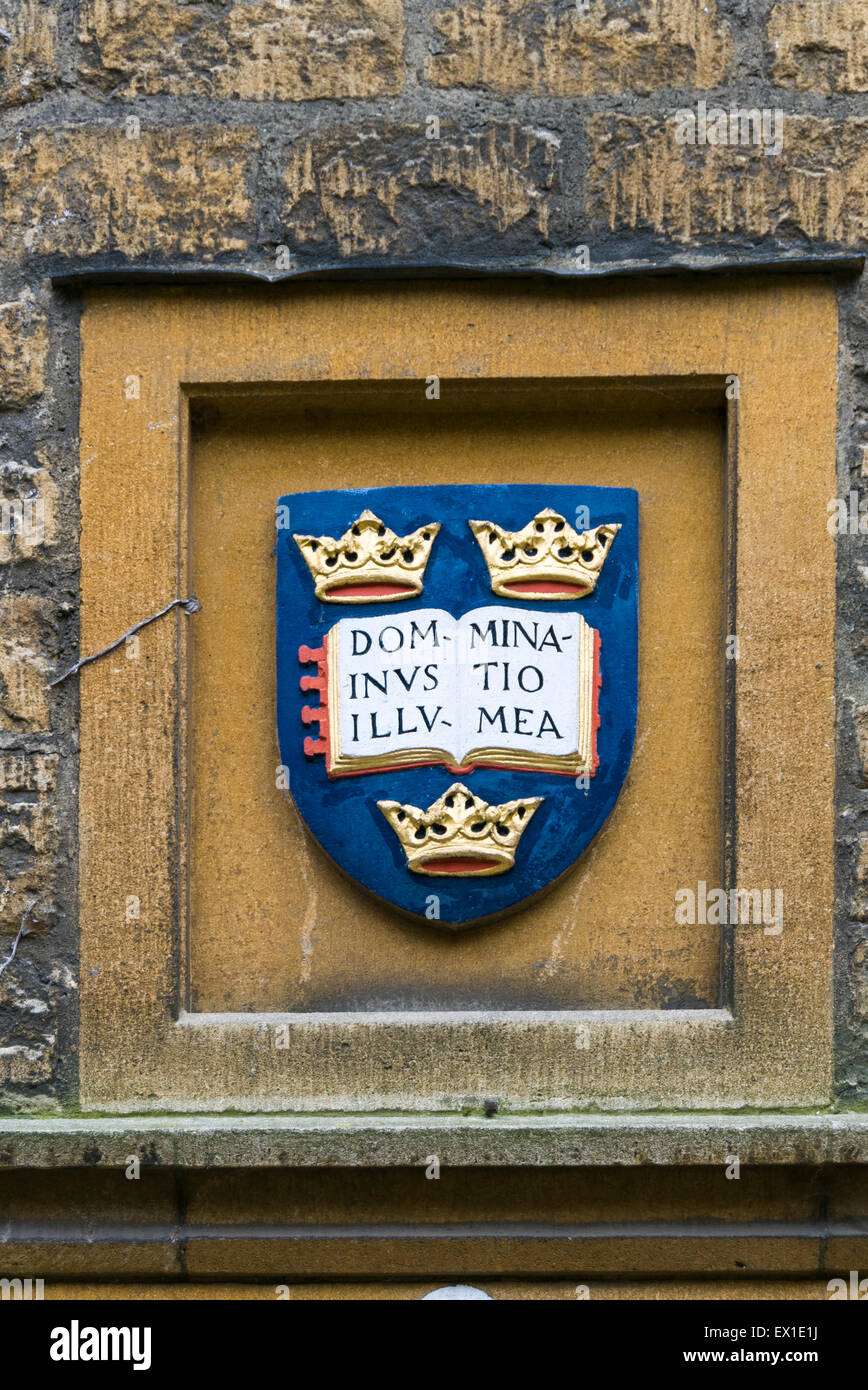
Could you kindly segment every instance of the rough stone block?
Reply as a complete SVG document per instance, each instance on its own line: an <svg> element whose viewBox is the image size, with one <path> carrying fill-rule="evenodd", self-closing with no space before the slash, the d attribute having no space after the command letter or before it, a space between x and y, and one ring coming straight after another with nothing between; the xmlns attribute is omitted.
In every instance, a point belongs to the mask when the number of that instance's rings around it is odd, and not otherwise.
<svg viewBox="0 0 868 1390"><path fill-rule="evenodd" d="M45 316L29 290L25 290L18 298L0 305L0 408L27 404L41 395L44 389L44 372L48 341L48 334Z"/></svg>
<svg viewBox="0 0 868 1390"><path fill-rule="evenodd" d="M54 896L58 832L56 804L51 796L57 760L56 754L8 754L0 757L0 858L3 864L3 874L0 883L0 933L16 934L26 917L24 935L41 931L54 922L56 915ZM5 944L0 947L0 956L5 957L7 949Z"/></svg>
<svg viewBox="0 0 868 1390"><path fill-rule="evenodd" d="M868 119L837 121L812 116L784 118L782 153L766 154L760 146L679 144L676 139L677 122L674 114L668 118L598 115L591 120L592 155L587 194L588 217L598 229L646 228L684 244L701 238L764 237L802 244L804 239L862 247L868 235Z"/></svg>
<svg viewBox="0 0 868 1390"><path fill-rule="evenodd" d="M772 78L778 86L823 93L868 91L868 0L786 0L774 6L769 17L767 33L772 55Z"/></svg>
<svg viewBox="0 0 868 1390"><path fill-rule="evenodd" d="M31 852L25 853L14 843L14 817L7 815L7 808L0 802L0 847L8 863L0 890L0 959L5 958L8 948L5 935L16 936L24 916L29 913L24 934L40 931L56 920L57 912L54 896L55 886L55 865L50 853L36 859ZM43 818L50 827L52 850L56 844L56 828L53 810L43 812Z"/></svg>
<svg viewBox="0 0 868 1390"><path fill-rule="evenodd" d="M248 128L195 127L148 129L143 122L139 133L119 121L116 126L31 131L0 143L0 238L8 255L56 253L66 255L120 252L132 257L157 258L168 255L186 255L204 258L245 247L253 234L251 203L246 190L249 157L256 141Z"/></svg>
<svg viewBox="0 0 868 1390"><path fill-rule="evenodd" d="M0 886L0 940L5 933L16 937L24 921L24 928L18 947L31 935L45 931L56 922L55 877L58 834L57 807L52 795L58 758L52 753L17 753L0 754L0 859L4 865ZM8 986L5 996L7 1003L16 995L16 987L10 983L21 965L16 954L14 967L10 964L0 984ZM3 1017L3 992L0 988L0 1042L6 1042L16 1030ZM4 940L0 946L0 958L7 959L12 944ZM28 1010L34 1016L48 1011L45 1005ZM28 1042L40 1044L38 1028ZM39 978L31 971L33 982Z"/></svg>
<svg viewBox="0 0 868 1390"><path fill-rule="evenodd" d="M587 15L577 7L528 4L526 0L483 0L436 11L432 23L441 36L442 51L429 58L425 75L435 87L485 87L505 94L523 92L561 96L630 92L641 96L662 88L713 87L724 82L731 71L733 48L730 25L720 17L715 0L636 0L626 13L623 4L615 14L605 0L594 0Z"/></svg>
<svg viewBox="0 0 868 1390"><path fill-rule="evenodd" d="M0 754L0 793L13 792L44 792L54 790L58 755L49 753L32 753L8 752Z"/></svg>
<svg viewBox="0 0 868 1390"><path fill-rule="evenodd" d="M58 962L43 974L35 969L29 957L28 939L25 935L20 943L16 957L0 978L0 1086L32 1086L53 1081L56 1063L57 1015L60 1005L76 988L75 980L67 967ZM6 1097L0 1091L0 1104L21 1105L14 1093ZM42 1097L37 1103L39 1109L46 1108L46 1097ZM5 941L1 949L6 957Z"/></svg>
<svg viewBox="0 0 868 1390"><path fill-rule="evenodd" d="M317 245L342 256L429 256L458 246L469 255L496 244L499 258L538 246L548 238L553 193L558 177L558 140L545 132L506 124L466 134L444 125L437 138L427 139L425 127L408 125L335 130L299 141L289 152L286 169L285 238L290 245Z"/></svg>
<svg viewBox="0 0 868 1390"><path fill-rule="evenodd" d="M58 5L50 0L6 0L0 15L0 107L10 107L38 99L55 86L57 79L56 60Z"/></svg>
<svg viewBox="0 0 868 1390"><path fill-rule="evenodd" d="M850 912L853 919L862 922L868 922L868 833L861 833L858 839L857 848L857 855Z"/></svg>
<svg viewBox="0 0 868 1390"><path fill-rule="evenodd" d="M0 803L0 850L24 851L38 858L48 855L54 844L55 828L55 819L52 808L42 800L10 799Z"/></svg>
<svg viewBox="0 0 868 1390"><path fill-rule="evenodd" d="M57 487L45 465L34 466L21 461L3 460L0 464L0 565L18 559L28 559L40 553L42 547L55 544L57 530Z"/></svg>
<svg viewBox="0 0 868 1390"><path fill-rule="evenodd" d="M46 601L35 595L16 594L0 597L0 732L37 733L49 729L48 685L52 665L46 654L48 629Z"/></svg>
<svg viewBox="0 0 868 1390"><path fill-rule="evenodd" d="M266 0L262 3L199 3L181 5L164 0L89 0L81 10L79 36L85 50L79 69L84 78L123 98L162 93L182 96L291 101L393 94L401 90L403 71L403 8L401 0Z"/></svg>
<svg viewBox="0 0 868 1390"><path fill-rule="evenodd" d="M863 705L855 707L854 714L854 722L859 760L859 786L868 787L868 706Z"/></svg>

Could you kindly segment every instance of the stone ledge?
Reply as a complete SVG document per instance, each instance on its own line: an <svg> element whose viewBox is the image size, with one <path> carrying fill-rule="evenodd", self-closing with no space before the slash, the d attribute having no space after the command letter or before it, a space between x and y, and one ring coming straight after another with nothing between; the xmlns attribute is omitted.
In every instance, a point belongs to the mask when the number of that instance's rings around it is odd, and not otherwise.
<svg viewBox="0 0 868 1390"><path fill-rule="evenodd" d="M490 1119L462 1116L197 1116L0 1119L0 1168L122 1168L134 1153L148 1166L183 1168L414 1167L436 1156L444 1167L568 1167L725 1165L727 1155L737 1155L742 1164L769 1165L868 1164L868 1112L838 1114L660 1115L510 1115Z"/></svg>
<svg viewBox="0 0 868 1390"><path fill-rule="evenodd" d="M341 262L313 257L288 270L259 271L242 261L213 264L139 258L126 261L84 256L50 264L46 275L54 287L79 289L94 285L196 285L223 284L281 286L296 282L435 280L511 280L579 282L583 280L657 277L662 276L823 274L859 277L865 271L865 254L818 251L806 253L748 251L728 247L722 256L712 249L680 248L675 255L593 262L587 269L579 268L572 253L562 249L542 258L506 257L495 266L483 258L462 257L422 260L393 258L355 257Z"/></svg>

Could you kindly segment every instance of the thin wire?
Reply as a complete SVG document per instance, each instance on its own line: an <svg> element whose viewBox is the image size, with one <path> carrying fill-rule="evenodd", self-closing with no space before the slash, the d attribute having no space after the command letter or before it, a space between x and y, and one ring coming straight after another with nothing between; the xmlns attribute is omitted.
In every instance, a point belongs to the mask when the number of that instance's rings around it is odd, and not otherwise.
<svg viewBox="0 0 868 1390"><path fill-rule="evenodd" d="M77 672L83 667L109 653L123 644L126 640L151 623L165 615L177 606L182 606L189 615L199 611L203 605L194 596L187 598L177 598L173 600L162 609L137 623L115 641L98 652L80 659L72 667L49 683L49 688L55 687Z"/></svg>
<svg viewBox="0 0 868 1390"><path fill-rule="evenodd" d="M9 956L0 965L0 976L6 969L10 965L16 954L20 940L29 917L39 898L34 898L26 910L23 916Z"/></svg>

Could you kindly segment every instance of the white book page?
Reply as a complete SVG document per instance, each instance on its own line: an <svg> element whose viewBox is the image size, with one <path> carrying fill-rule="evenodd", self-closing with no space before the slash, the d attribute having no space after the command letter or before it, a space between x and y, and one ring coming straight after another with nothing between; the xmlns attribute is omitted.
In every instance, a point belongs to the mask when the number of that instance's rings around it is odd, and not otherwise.
<svg viewBox="0 0 868 1390"><path fill-rule="evenodd" d="M331 712L338 717L342 757L379 757L396 752L420 749L441 749L454 756L460 743L460 732L456 727L456 699L455 620L445 610L419 609L375 618L343 618L337 625L339 711Z"/></svg>
<svg viewBox="0 0 868 1390"><path fill-rule="evenodd" d="M494 604L465 613L458 626L459 669L458 706L461 724L460 753L462 761L471 750L485 747L500 748L540 755L568 756L578 751L579 710L580 626L584 620L575 612L529 611Z"/></svg>

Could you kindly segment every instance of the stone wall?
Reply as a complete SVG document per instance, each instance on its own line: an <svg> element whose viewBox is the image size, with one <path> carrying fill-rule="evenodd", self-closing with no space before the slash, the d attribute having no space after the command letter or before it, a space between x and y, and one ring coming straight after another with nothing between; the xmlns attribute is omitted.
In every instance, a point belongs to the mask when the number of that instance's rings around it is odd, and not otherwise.
<svg viewBox="0 0 868 1390"><path fill-rule="evenodd" d="M865 250L868 209L868 0L248 0L61 0L0 0L0 500L5 506L0 548L0 963L32 903L27 931L0 979L0 1109L48 1110L75 1106L76 880L76 682L50 690L47 679L77 656L77 294L52 278L95 268L232 269L269 274L344 265L455 264L584 273L575 248L585 246L592 271L625 264L710 264ZM839 1077L843 1097L868 1096L868 640L864 635L868 550L864 536L841 535L839 546ZM863 443L868 444L868 305L858 280L842 281L840 493L864 487ZM707 135L734 105L738 141ZM697 122L703 101L705 143L682 140L688 112Z"/></svg>

